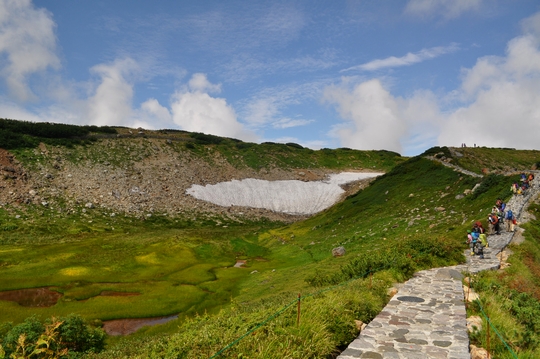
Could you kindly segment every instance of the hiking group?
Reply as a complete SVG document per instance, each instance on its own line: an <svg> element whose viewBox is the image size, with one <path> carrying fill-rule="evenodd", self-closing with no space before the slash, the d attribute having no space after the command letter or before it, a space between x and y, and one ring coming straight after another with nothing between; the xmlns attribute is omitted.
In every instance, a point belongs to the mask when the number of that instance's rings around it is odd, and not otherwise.
<svg viewBox="0 0 540 359"><path fill-rule="evenodd" d="M501 225L505 225L504 227L507 232L513 232L517 221L511 209L499 198L498 198L487 219L488 225L488 235L501 235ZM489 245L485 231L481 221L476 221L471 230L467 231L467 242L471 250L470 255L478 255L482 260L484 257L483 249L490 246ZM516 182L512 183L511 190L513 193L522 195L532 186L533 174L526 175L522 172L520 181L521 185Z"/></svg>
<svg viewBox="0 0 540 359"><path fill-rule="evenodd" d="M520 178L521 185L517 182L513 182L511 189L514 194L522 194L532 186L532 182L534 179L534 174L530 173L529 175L525 175L525 173L521 173Z"/></svg>

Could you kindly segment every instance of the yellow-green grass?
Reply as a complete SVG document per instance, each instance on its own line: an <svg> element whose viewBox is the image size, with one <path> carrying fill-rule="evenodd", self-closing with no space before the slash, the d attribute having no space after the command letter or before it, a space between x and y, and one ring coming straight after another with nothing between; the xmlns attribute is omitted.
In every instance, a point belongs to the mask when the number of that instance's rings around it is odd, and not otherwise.
<svg viewBox="0 0 540 359"><path fill-rule="evenodd" d="M219 240L222 234L216 234L215 229L207 229L194 235L178 230L165 230L158 233L139 233L135 235L112 235L87 238L83 241L75 241L45 245L3 245L0 253L1 273L0 290L9 290L42 287L51 287L64 295L55 306L48 308L34 308L22 307L12 302L0 301L0 321L10 321L19 322L33 314L44 316L78 313L89 319L107 319L139 317L152 317L171 314L203 312L227 303L236 294L238 281L250 274L247 268L233 268L237 258L232 244ZM140 293L132 296L98 296L104 291ZM260 262L256 261L249 265L256 269Z"/></svg>
<svg viewBox="0 0 540 359"><path fill-rule="evenodd" d="M472 222L482 218L500 192L500 187L491 189L474 199L456 199L456 195L473 187L479 180L462 175L431 161L420 159L406 163L341 204L305 221L278 228L275 223L250 223L222 228L209 223L192 227L178 219L179 226L175 229L176 218L141 221L121 216L115 217L114 230L102 231L96 230L112 225L110 216L94 214L91 224L97 229L78 234L66 233L67 223L58 217L54 229L48 229L40 241L36 241L30 234L41 231L50 214L34 217L34 224L19 224L20 241L11 230L10 237L20 245L2 245L0 255L0 290L47 286L56 286L66 297L52 308L24 308L5 301L0 302L1 321L19 322L35 312L43 316L78 313L89 319L141 318L180 313L189 315L206 311L214 313L232 301L251 302L281 293L314 293L319 289L311 287L305 279L339 272L342 267L361 254L385 248L404 240L423 238L435 245L452 245L458 253L464 246L465 232ZM141 292L138 296L116 297L95 297L102 291ZM332 248L343 244L347 251L345 257L335 258L331 255ZM433 258L430 265L456 264L456 259ZM247 260L245 268L232 268L238 258ZM166 330L175 330L171 323ZM395 274L394 279L406 279ZM510 188L503 182L501 188Z"/></svg>

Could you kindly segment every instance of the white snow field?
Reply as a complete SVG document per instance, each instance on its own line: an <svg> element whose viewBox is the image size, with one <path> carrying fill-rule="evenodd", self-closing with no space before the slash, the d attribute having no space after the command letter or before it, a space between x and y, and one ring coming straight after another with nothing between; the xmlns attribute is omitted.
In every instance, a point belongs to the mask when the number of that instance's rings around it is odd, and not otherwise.
<svg viewBox="0 0 540 359"><path fill-rule="evenodd" d="M202 200L226 207L233 205L267 209L272 211L298 215L314 214L331 206L339 200L344 191L340 186L347 183L379 176L384 173L341 172L343 173L329 175L328 180L307 182L296 180L271 181L255 179L234 180L206 186L193 185L185 192L196 198Z"/></svg>

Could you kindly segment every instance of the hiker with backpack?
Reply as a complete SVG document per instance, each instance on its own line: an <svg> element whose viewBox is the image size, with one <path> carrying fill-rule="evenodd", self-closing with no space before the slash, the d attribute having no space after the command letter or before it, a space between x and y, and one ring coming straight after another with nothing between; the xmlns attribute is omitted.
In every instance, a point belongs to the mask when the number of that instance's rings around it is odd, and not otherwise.
<svg viewBox="0 0 540 359"><path fill-rule="evenodd" d="M515 231L514 230L514 226L515 218L511 209L509 208L508 208L505 215L506 225L506 231L511 232Z"/></svg>
<svg viewBox="0 0 540 359"><path fill-rule="evenodd" d="M494 212L493 212L488 216L489 230L489 234L495 234L500 235L500 230L499 219L496 213Z"/></svg>
<svg viewBox="0 0 540 359"><path fill-rule="evenodd" d="M476 232L480 234L484 234L485 232L485 230L482 224L482 222L478 221L476 221L473 226L472 231L472 232Z"/></svg>
<svg viewBox="0 0 540 359"><path fill-rule="evenodd" d="M470 254L471 256L475 255L479 255L482 260L484 258L483 253L483 249L484 247L480 239L480 237L479 233L475 232L467 231L467 242L469 245L471 251Z"/></svg>

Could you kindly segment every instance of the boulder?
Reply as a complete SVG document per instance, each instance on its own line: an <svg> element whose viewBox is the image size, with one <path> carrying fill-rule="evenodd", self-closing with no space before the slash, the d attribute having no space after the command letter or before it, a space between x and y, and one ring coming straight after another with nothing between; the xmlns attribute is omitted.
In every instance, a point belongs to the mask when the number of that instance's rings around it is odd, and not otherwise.
<svg viewBox="0 0 540 359"><path fill-rule="evenodd" d="M491 357L487 351L486 349L480 348L477 347L471 344L470 347L470 349L471 359L490 359Z"/></svg>
<svg viewBox="0 0 540 359"><path fill-rule="evenodd" d="M335 258L336 257L344 256L346 252L344 247L342 246L338 247L337 247L333 249L332 250L332 254Z"/></svg>
<svg viewBox="0 0 540 359"><path fill-rule="evenodd" d="M368 325L359 320L354 320L356 327L359 331L361 331Z"/></svg>
<svg viewBox="0 0 540 359"><path fill-rule="evenodd" d="M472 316L468 318L467 317L466 323L467 321L466 327L467 325L468 332L472 333L476 332L480 332L482 329L482 321L481 317L477 316Z"/></svg>

